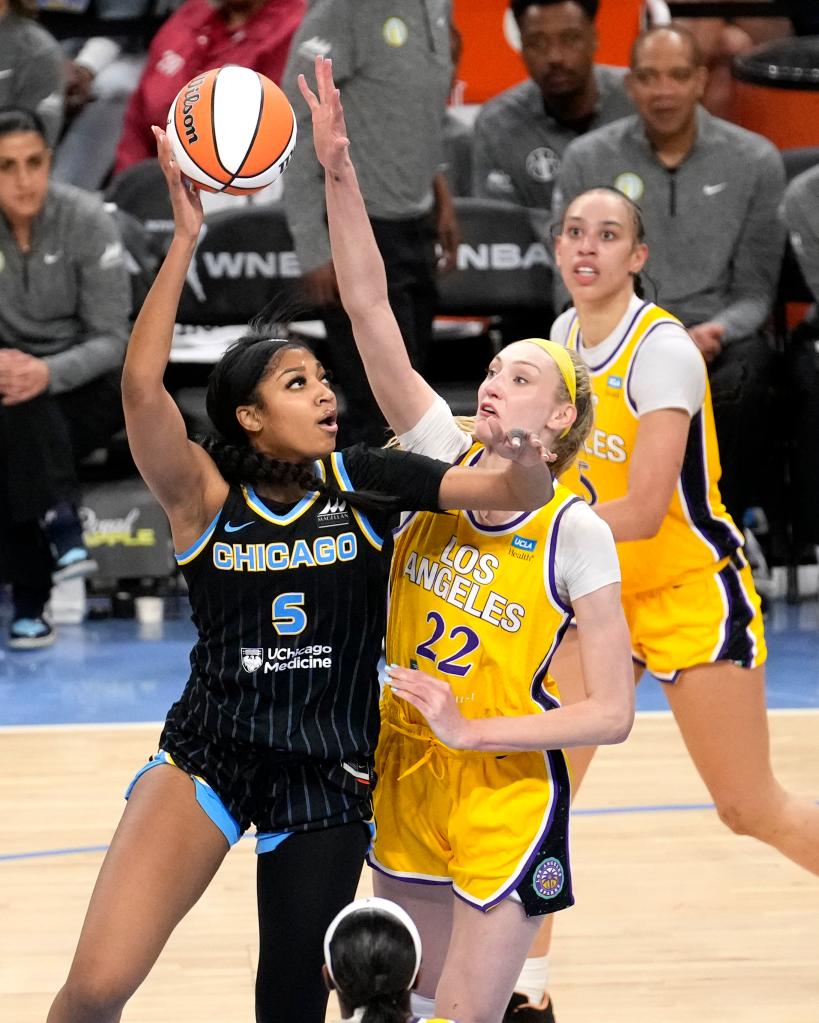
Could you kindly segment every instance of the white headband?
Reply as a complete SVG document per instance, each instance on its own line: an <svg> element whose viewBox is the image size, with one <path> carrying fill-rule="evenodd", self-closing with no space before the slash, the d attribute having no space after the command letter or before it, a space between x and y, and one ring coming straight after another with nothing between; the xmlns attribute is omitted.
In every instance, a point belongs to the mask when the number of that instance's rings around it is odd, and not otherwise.
<svg viewBox="0 0 819 1023"><path fill-rule="evenodd" d="M399 921L408 931L412 939L415 951L415 966L407 986L409 990L414 983L420 967L422 951L420 935L414 922L407 912L400 906L394 902L380 897L369 897L356 900L344 907L331 922L325 934L324 941L324 957L328 972L333 983L337 984L332 968L330 946L338 926L347 916L362 910L371 910L384 913Z"/></svg>

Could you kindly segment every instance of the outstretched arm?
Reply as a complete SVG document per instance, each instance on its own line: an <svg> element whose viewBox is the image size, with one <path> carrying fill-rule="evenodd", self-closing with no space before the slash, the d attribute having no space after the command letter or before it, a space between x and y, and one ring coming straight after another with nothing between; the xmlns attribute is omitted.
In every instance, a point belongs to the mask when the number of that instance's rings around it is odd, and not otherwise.
<svg viewBox="0 0 819 1023"><path fill-rule="evenodd" d="M202 209L198 194L183 182L165 133L154 127L160 161L169 190L173 208L175 228L171 245L134 325L127 351L122 379L123 404L130 447L139 471L169 517L177 548L187 546L197 538L223 502L227 492L227 486L212 461L202 448L188 440L181 413L164 386L163 379L169 356L178 303L202 223Z"/></svg>
<svg viewBox="0 0 819 1023"><path fill-rule="evenodd" d="M299 87L311 110L316 153L325 170L326 204L333 262L341 300L351 321L356 342L374 395L385 417L396 434L405 433L417 423L435 400L435 392L412 367L395 317L389 304L384 264L373 235L348 149L349 145L339 93L333 82L331 61L318 56L315 66L318 97L311 91L303 76L299 76Z"/></svg>

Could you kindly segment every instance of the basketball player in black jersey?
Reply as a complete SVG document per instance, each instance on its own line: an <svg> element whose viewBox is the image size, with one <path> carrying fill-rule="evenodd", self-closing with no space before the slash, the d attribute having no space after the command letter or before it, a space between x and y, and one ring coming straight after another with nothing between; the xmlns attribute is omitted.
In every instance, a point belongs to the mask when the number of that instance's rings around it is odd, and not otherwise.
<svg viewBox="0 0 819 1023"><path fill-rule="evenodd" d="M181 415L163 384L179 297L203 221L199 195L182 181L163 131L154 129L174 211L175 232L168 254L134 326L123 375L123 398L130 445L139 470L168 515L198 630L187 686L169 712L156 755L137 774L95 888L68 978L51 1008L48 1023L114 1023L154 962L175 926L204 892L231 845L254 824L260 855L258 895L262 921L256 1020L322 1023L327 995L321 978L322 936L332 917L353 897L369 839L371 767L378 731L376 667L384 629L391 512L401 509L535 509L554 493L546 462L552 458L534 434L498 432L496 442L508 456L504 470L463 469L408 453L358 448L334 454L336 402L321 365L303 345L249 334L232 345L211 375L207 404L219 436L202 446L188 441Z"/></svg>

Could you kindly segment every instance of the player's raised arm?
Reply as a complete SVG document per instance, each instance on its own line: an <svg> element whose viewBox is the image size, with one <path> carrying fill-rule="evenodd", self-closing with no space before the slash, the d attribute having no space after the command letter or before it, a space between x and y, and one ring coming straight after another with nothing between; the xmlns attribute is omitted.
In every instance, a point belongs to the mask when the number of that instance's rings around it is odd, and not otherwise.
<svg viewBox="0 0 819 1023"><path fill-rule="evenodd" d="M302 75L299 79L299 87L312 112L314 142L318 159L324 167L327 214L332 253L341 300L351 321L354 335L373 393L385 417L396 434L404 433L415 425L435 400L435 392L412 367L396 320L389 303L384 265L371 228L348 149L349 144L339 93L333 82L331 62L319 56L315 65L318 96L311 91Z"/></svg>
<svg viewBox="0 0 819 1023"><path fill-rule="evenodd" d="M202 223L202 207L197 193L183 182L165 133L154 127L160 161L169 190L174 214L174 235L167 254L135 322L128 347L122 377L122 396L130 448L140 473L169 516L177 544L190 532L194 537L223 500L227 487L210 458L202 448L188 440L181 413L164 385L164 375L169 358L178 303Z"/></svg>

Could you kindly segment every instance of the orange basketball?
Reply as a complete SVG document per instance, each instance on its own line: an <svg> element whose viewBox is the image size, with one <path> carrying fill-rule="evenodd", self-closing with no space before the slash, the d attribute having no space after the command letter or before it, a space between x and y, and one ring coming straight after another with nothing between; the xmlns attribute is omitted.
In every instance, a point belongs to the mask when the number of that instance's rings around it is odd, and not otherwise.
<svg viewBox="0 0 819 1023"><path fill-rule="evenodd" d="M170 108L166 131L181 172L198 186L209 191L240 195L253 193L267 186L284 171L291 157L296 141L296 123L293 109L281 89L266 77L250 69L236 65L227 65L196 76L181 89Z"/></svg>

